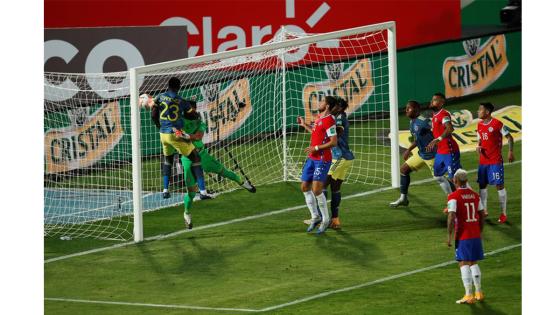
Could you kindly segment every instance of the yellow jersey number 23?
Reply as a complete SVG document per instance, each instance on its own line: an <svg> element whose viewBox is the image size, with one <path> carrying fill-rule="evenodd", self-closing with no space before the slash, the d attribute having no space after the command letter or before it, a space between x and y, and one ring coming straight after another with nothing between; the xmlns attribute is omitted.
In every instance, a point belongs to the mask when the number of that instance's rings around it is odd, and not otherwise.
<svg viewBox="0 0 560 315"><path fill-rule="evenodd" d="M161 102L161 103L164 107L160 114L160 119L163 120L176 121L179 117L179 105L175 103L170 104L170 105L165 102Z"/></svg>

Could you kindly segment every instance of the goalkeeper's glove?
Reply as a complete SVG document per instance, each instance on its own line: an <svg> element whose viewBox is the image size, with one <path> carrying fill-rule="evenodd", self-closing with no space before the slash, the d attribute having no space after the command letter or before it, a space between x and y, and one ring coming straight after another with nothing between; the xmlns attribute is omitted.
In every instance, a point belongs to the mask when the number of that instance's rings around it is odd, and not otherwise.
<svg viewBox="0 0 560 315"><path fill-rule="evenodd" d="M181 130L179 129L175 129L175 136L181 138L188 140L190 140L190 135L185 133Z"/></svg>

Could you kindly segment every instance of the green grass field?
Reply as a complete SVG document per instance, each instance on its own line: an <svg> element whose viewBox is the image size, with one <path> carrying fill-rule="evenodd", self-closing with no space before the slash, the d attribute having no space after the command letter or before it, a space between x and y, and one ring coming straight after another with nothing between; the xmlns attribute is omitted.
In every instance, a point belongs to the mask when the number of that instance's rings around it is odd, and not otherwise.
<svg viewBox="0 0 560 315"><path fill-rule="evenodd" d="M344 185L341 209L342 231L329 231L323 236L307 234L301 221L309 216L298 183L283 183L261 186L257 194L238 191L222 195L213 200L195 203L193 210L195 230L170 237L45 263L45 313L50 314L182 314L249 313L257 311L273 314L517 314L521 313L521 247L517 246L488 256L480 264L487 301L470 306L453 303L464 294L459 270L455 263L437 265L454 260L454 251L446 247L446 218L441 212L446 200L438 185L432 180L410 188L410 204L407 208L391 209L386 205L398 197L398 189L385 190L362 184ZM521 162L505 165L509 224L495 225L499 213L497 195L494 189L489 190L489 221L484 230L484 246L487 253L521 243ZM146 237L183 231L182 206L147 213L144 217ZM45 238L45 260L121 243L88 239L62 241L56 238ZM499 106L521 105L520 91L508 91L483 97ZM477 156L473 153L462 154L462 166L469 171L477 168ZM475 109L478 99L471 99L449 107ZM427 179L431 175L425 169L412 175L412 181ZM521 143L517 142L515 150L517 160L521 161ZM209 225L236 219L240 221L216 226ZM266 216L262 214L288 208L295 208ZM368 284L342 293L336 290ZM470 173L471 184L475 186L476 173Z"/></svg>

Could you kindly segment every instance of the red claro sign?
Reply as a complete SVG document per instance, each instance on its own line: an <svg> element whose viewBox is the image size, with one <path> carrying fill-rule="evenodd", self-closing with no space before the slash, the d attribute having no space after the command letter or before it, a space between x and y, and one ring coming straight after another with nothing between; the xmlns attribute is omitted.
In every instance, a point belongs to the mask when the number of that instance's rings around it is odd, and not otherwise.
<svg viewBox="0 0 560 315"><path fill-rule="evenodd" d="M104 5L105 1L94 0L69 1L65 0L45 0L45 28L72 27L184 25L187 30L188 57L258 45L271 39L284 25L288 31L303 33L320 33L394 20L397 24L397 46L400 48L457 38L461 35L460 0L405 1L383 0L271 0L265 1L243 0L234 1L224 0L185 0L181 1L159 0L124 0L111 1L110 9Z"/></svg>

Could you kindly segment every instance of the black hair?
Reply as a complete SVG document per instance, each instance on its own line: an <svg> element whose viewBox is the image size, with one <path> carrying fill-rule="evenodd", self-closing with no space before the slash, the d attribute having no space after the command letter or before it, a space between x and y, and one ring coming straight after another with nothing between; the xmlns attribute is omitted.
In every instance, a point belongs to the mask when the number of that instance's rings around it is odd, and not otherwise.
<svg viewBox="0 0 560 315"><path fill-rule="evenodd" d="M342 111L343 112L347 109L349 105L348 103L345 99L341 97L337 97L338 102L341 107Z"/></svg>
<svg viewBox="0 0 560 315"><path fill-rule="evenodd" d="M445 101L446 101L446 98L444 94L440 92L435 92L433 96L437 96L441 98Z"/></svg>
<svg viewBox="0 0 560 315"><path fill-rule="evenodd" d="M491 113L494 111L494 105L490 102L483 102L479 104L482 106Z"/></svg>
<svg viewBox="0 0 560 315"><path fill-rule="evenodd" d="M418 101L414 100L410 100L406 103L409 104L413 107L413 108L418 110L420 109L420 105Z"/></svg>
<svg viewBox="0 0 560 315"><path fill-rule="evenodd" d="M325 99L326 104L329 111L330 113L333 110L336 105L338 105L338 102L336 98L332 96L326 96Z"/></svg>
<svg viewBox="0 0 560 315"><path fill-rule="evenodd" d="M193 100L187 100L187 102L192 108L196 109L197 107L197 102Z"/></svg>
<svg viewBox="0 0 560 315"><path fill-rule="evenodd" d="M169 79L168 85L169 89L173 91L178 92L180 89L181 85L181 81L177 77L173 77Z"/></svg>

